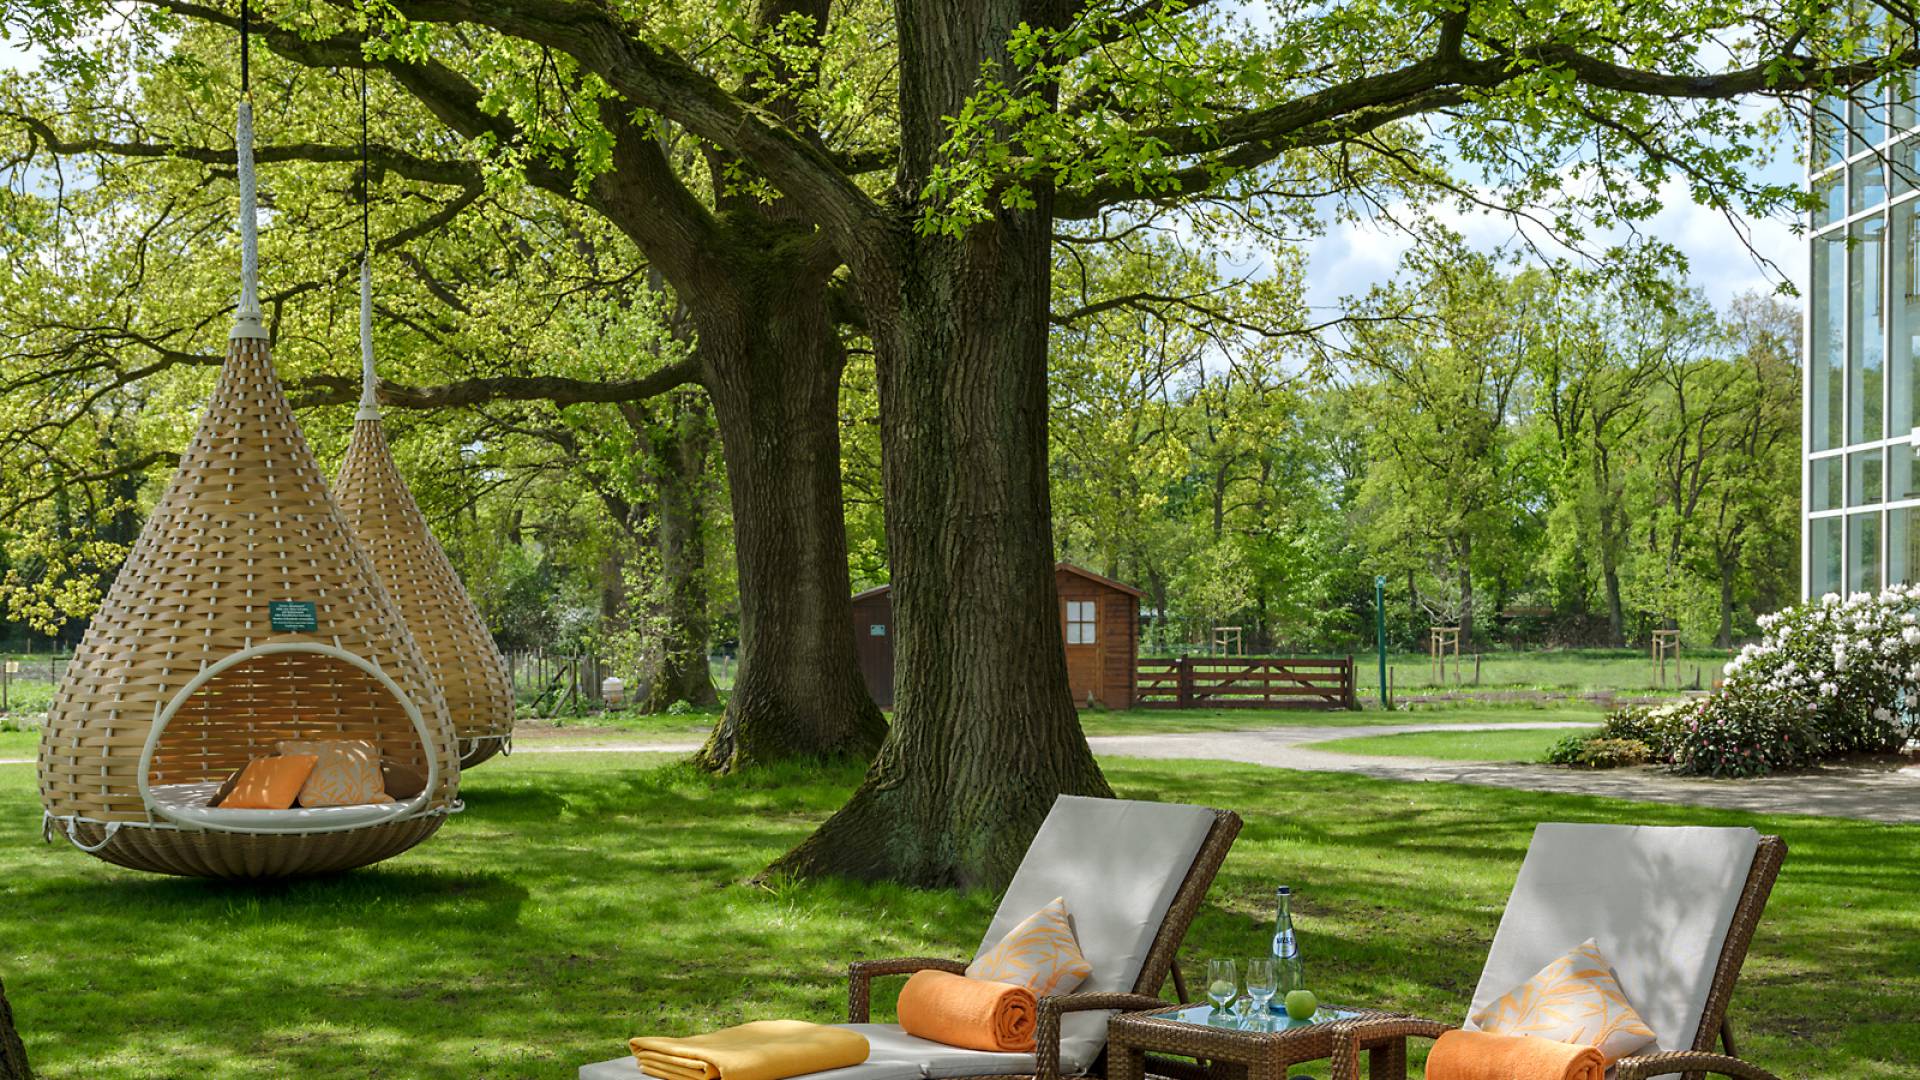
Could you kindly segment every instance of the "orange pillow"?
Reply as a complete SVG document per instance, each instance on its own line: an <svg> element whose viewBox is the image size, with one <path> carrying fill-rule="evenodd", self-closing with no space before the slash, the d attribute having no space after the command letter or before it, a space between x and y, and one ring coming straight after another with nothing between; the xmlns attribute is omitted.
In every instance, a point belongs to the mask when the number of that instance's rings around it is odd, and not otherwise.
<svg viewBox="0 0 1920 1080"><path fill-rule="evenodd" d="M1002 939L975 959L964 972L968 978L1008 983L1025 988L1038 997L1069 993L1086 979L1093 969L1079 949L1064 898L1055 899L1007 933Z"/></svg>
<svg viewBox="0 0 1920 1080"><path fill-rule="evenodd" d="M282 810L290 809L319 759L313 755L288 755L255 759L246 766L232 792L220 804L222 808Z"/></svg>
<svg viewBox="0 0 1920 1080"><path fill-rule="evenodd" d="M314 741L282 741L277 747L283 755L303 754L316 756L317 763L298 793L298 805L307 808L393 802L385 790L381 769L380 753L372 742L364 740L318 740Z"/></svg>
<svg viewBox="0 0 1920 1080"><path fill-rule="evenodd" d="M217 789L207 805L211 807L219 807L231 794L237 785L246 766L234 769Z"/></svg>

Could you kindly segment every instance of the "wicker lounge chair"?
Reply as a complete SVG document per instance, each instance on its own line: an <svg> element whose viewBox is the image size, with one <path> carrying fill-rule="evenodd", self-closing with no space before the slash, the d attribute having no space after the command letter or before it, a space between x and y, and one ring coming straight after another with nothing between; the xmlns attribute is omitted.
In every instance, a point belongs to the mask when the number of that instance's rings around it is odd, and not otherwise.
<svg viewBox="0 0 1920 1080"><path fill-rule="evenodd" d="M1544 824L1537 828L1492 946L1468 1015L1503 995L1582 940L1595 937L1629 1000L1659 1038L1652 1048L1617 1062L1612 1080L1638 1080L1678 1073L1694 1080L1707 1073L1752 1080L1774 1080L1769 1073L1738 1058L1726 1009L1754 932L1787 851L1783 840L1747 829ZM1411 1018L1353 1021L1335 1035L1332 1080L1359 1080L1359 1048L1364 1040L1399 1037L1435 1038L1459 1025ZM1725 1052L1714 1052L1716 1038Z"/></svg>
<svg viewBox="0 0 1920 1080"><path fill-rule="evenodd" d="M1105 1076L1105 1024L1114 1011L1164 1007L1157 995L1171 975L1182 1000L1186 997L1174 954L1242 825L1236 814L1199 807L1062 796L1042 825L983 939L983 949L1055 897L1065 897L1094 974L1074 993L1040 999L1035 1053L1001 1054L958 1049L908 1036L896 1025L868 1023L871 986L876 977L905 975L925 968L963 973L968 961L916 958L863 961L850 965L849 1023L868 1038L873 1054L864 1065L813 1074L810 1080L933 1080L937 1078ZM631 1057L582 1067L579 1080L633 1080L644 1075ZM1155 1072L1199 1077L1192 1066L1153 1063Z"/></svg>

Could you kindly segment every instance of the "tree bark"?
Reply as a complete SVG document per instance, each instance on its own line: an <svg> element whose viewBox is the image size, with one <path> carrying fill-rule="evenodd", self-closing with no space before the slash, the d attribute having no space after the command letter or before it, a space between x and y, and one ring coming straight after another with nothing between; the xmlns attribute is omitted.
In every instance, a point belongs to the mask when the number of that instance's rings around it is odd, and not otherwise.
<svg viewBox="0 0 1920 1080"><path fill-rule="evenodd" d="M742 269L690 310L703 354L715 359L704 371L728 469L740 600L740 666L724 715L693 760L717 773L791 757L871 757L887 732L886 720L866 690L855 651L840 476L838 390L846 355L829 315L826 273L795 266L790 259L754 255L776 247L773 237L734 248L734 263Z"/></svg>
<svg viewBox="0 0 1920 1080"><path fill-rule="evenodd" d="M1112 795L1083 735L1068 689L1054 564L1048 479L1047 319L1050 294L1051 198L1041 191L1032 210L1002 210L961 237L917 234L910 208L887 236L874 238L851 258L876 351L896 638L894 723L865 781L842 809L771 871L893 880L929 887L995 887L1008 880L1058 794ZM1049 26L1059 15L1056 4L904 0L896 6L902 56L903 191L917 193L937 154L945 117L957 114L984 65L1016 71L1004 50L1007 34L1022 20Z"/></svg>
<svg viewBox="0 0 1920 1080"><path fill-rule="evenodd" d="M32 1080L32 1074L28 1064L24 1045L15 1027L10 1006L5 993L4 984L0 984L0 1080Z"/></svg>
<svg viewBox="0 0 1920 1080"><path fill-rule="evenodd" d="M1735 567L1730 561L1722 560L1720 564L1719 599L1719 628L1717 638L1718 647L1724 649L1732 649L1733 614L1735 605Z"/></svg>

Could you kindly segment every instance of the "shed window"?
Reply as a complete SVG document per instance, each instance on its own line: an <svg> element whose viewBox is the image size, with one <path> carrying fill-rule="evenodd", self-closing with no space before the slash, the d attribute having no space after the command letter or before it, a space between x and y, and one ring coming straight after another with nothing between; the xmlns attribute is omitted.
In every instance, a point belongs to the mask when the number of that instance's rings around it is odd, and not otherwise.
<svg viewBox="0 0 1920 1080"><path fill-rule="evenodd" d="M1096 642L1096 603L1092 601L1067 601L1066 643L1070 644L1091 644Z"/></svg>

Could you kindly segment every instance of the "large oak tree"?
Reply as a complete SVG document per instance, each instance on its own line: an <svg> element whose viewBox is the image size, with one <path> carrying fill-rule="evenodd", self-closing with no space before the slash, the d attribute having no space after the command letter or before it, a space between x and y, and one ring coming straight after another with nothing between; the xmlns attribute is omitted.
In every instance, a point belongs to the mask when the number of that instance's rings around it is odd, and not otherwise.
<svg viewBox="0 0 1920 1080"><path fill-rule="evenodd" d="M805 419L824 407L845 357L840 327L858 328L876 353L890 559L897 619L896 716L867 778L845 807L777 868L941 884L1004 880L1056 794L1107 792L1069 702L1053 585L1045 423L1050 246L1061 223L1183 206L1226 206L1249 223L1331 193L1363 201L1387 190L1537 214L1570 239L1593 224L1649 215L1669 178L1716 206L1768 212L1798 196L1752 176L1776 120L1741 110L1743 99L1862 84L1913 63L1911 10L1875 7L1880 29L1853 7L1758 0L1703 6L1601 0L1573 7L1516 0L1371 0L1253 10L1204 0L780 0L671 4L552 0L398 0L373 12L386 44L362 49L356 9L303 4L273 10L268 42L285 57L313 65L378 64L454 131L517 154L526 182L573 191L617 223L687 307L729 465L736 522L779 525L741 543L741 594L794 635L748 660L822 664L847 642L840 606L805 567L844 560L833 492L835 451ZM502 72L544 70L552 57L566 59L573 136L556 141ZM812 686L796 671L780 687L793 720L861 714L844 680ZM55 47L71 47L72 7L18 0L4 9ZM758 729L728 716L712 754L748 758ZM181 0L147 0L168 14L231 26L233 12ZM675 167L662 138L693 146L705 173Z"/></svg>

